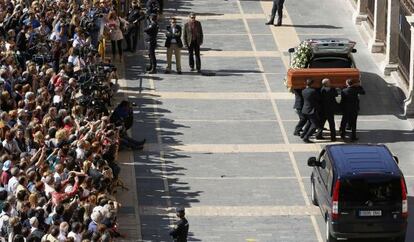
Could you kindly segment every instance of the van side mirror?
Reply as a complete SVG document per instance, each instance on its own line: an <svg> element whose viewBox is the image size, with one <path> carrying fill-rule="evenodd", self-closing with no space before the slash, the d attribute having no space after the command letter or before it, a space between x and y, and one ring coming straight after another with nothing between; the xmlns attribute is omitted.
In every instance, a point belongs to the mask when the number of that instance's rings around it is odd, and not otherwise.
<svg viewBox="0 0 414 242"><path fill-rule="evenodd" d="M308 166L312 167L317 166L317 161L316 157L310 157L308 160Z"/></svg>
<svg viewBox="0 0 414 242"><path fill-rule="evenodd" d="M397 156L393 156L393 157L397 164L399 164L399 158Z"/></svg>
<svg viewBox="0 0 414 242"><path fill-rule="evenodd" d="M353 53L357 53L357 49L352 49L351 53L352 52Z"/></svg>
<svg viewBox="0 0 414 242"><path fill-rule="evenodd" d="M289 48L288 51L290 53L294 53L295 52L295 48Z"/></svg>

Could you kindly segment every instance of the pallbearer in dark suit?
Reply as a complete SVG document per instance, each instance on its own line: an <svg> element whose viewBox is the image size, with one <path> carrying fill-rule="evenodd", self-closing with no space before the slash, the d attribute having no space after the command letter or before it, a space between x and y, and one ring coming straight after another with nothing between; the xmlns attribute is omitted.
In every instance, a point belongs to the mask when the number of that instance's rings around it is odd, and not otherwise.
<svg viewBox="0 0 414 242"><path fill-rule="evenodd" d="M193 12L189 16L189 21L185 24L184 28L183 39L184 37L184 42L189 52L189 65L191 69L191 71L194 71L194 55L195 53L196 61L196 67L198 72L200 73L201 71L200 47L203 43L203 32L202 27L200 22L196 20L196 16Z"/></svg>
<svg viewBox="0 0 414 242"><path fill-rule="evenodd" d="M177 25L177 22L175 18L171 18L169 27L167 25L166 32L166 39L165 46L167 49L167 65L166 72L167 74L171 72L171 68L172 56L174 52L176 63L177 74L181 74L181 49L183 45L181 38L182 30L180 25Z"/></svg>
<svg viewBox="0 0 414 242"><path fill-rule="evenodd" d="M304 102L301 89L294 89L293 91L295 95L295 100L294 105L293 107L298 115L299 119L299 121L296 126L295 129L294 134L295 136L299 136L301 132L307 121L306 117L302 114L302 110Z"/></svg>
<svg viewBox="0 0 414 242"><path fill-rule="evenodd" d="M274 24L274 20L276 16L276 12L278 15L277 25L276 23L275 26L281 26L282 24L283 11L283 7L285 0L273 0L273 4L271 16L270 20L265 24L268 25L272 25Z"/></svg>
<svg viewBox="0 0 414 242"><path fill-rule="evenodd" d="M309 121L311 125L307 125L303 131L303 141L306 143L310 143L309 137L313 135L316 129L320 128L320 121L319 116L320 110L320 94L318 90L312 87L313 83L313 80L309 79L306 82L306 88L302 92L304 103L302 110L302 112Z"/></svg>
<svg viewBox="0 0 414 242"><path fill-rule="evenodd" d="M354 141L358 139L356 135L357 119L358 114L359 110L359 95L365 94L365 90L358 83L354 83L349 78L346 82L347 88L343 89L341 93L341 106L343 111L343 115L340 128L341 136L343 138L345 138L346 131L345 130L347 124L351 125L350 126L352 131L351 140Z"/></svg>
<svg viewBox="0 0 414 242"><path fill-rule="evenodd" d="M329 79L323 79L322 82L322 87L320 91L321 93L321 128L318 132L316 136L317 139L323 139L322 134L323 128L325 124L327 120L329 124L331 141L336 141L336 134L334 116L335 110L337 106L336 99L338 95L338 93L336 89L331 87L331 84Z"/></svg>

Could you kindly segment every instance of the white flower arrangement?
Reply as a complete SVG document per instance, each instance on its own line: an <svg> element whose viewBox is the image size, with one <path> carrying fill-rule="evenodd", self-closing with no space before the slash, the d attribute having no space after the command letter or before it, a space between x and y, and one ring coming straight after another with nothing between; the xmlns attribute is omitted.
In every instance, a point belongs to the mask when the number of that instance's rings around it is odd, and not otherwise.
<svg viewBox="0 0 414 242"><path fill-rule="evenodd" d="M291 63L291 67L296 69L305 68L306 68L308 63L310 59L312 54L312 50L310 45L309 42L305 41L302 41L300 45L296 48L296 50L293 54L292 60Z"/></svg>

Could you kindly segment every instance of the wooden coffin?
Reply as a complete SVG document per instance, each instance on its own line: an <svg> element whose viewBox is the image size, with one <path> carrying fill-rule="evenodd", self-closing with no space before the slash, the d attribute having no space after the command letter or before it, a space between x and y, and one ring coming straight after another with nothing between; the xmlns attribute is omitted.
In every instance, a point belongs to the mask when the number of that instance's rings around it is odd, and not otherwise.
<svg viewBox="0 0 414 242"><path fill-rule="evenodd" d="M360 73L358 69L354 68L317 68L301 69L297 69L289 68L287 75L287 79L286 83L288 88L295 89L302 89L306 87L305 82L309 78L314 80L314 87L321 88L321 81L325 78L329 78L333 87L342 88L346 86L346 79L352 79L356 83L360 81Z"/></svg>

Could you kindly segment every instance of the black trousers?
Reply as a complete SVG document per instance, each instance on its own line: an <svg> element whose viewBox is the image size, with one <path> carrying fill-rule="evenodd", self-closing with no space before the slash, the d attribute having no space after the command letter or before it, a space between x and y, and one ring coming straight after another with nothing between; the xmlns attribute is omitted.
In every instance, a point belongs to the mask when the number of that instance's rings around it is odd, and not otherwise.
<svg viewBox="0 0 414 242"><path fill-rule="evenodd" d="M324 113L321 118L321 121L320 128L316 136L322 136L323 128L326 122L327 120L329 124L330 134L331 140L336 138L336 130L334 117L334 113Z"/></svg>
<svg viewBox="0 0 414 242"><path fill-rule="evenodd" d="M190 68L194 69L194 55L195 53L196 63L196 68L197 70L201 70L201 65L200 50L200 46L194 41L189 45L188 49L189 53L189 64Z"/></svg>
<svg viewBox="0 0 414 242"><path fill-rule="evenodd" d="M157 61L155 52L156 48L156 42L147 42L148 53L150 62L149 69L152 70L156 70L157 65Z"/></svg>
<svg viewBox="0 0 414 242"><path fill-rule="evenodd" d="M296 109L296 113L298 114L299 120L296 126L295 127L295 131L293 132L298 133L299 133L303 128L307 122L307 119L303 113L302 115L301 109Z"/></svg>
<svg viewBox="0 0 414 242"><path fill-rule="evenodd" d="M308 115L306 113L305 117L310 123L310 125L306 125L303 131L303 135L302 135L304 139L308 139L315 133L316 129L320 128L320 120L317 114L314 114Z"/></svg>
<svg viewBox="0 0 414 242"><path fill-rule="evenodd" d="M355 138L357 137L356 134L358 111L353 111L345 110L342 117L340 128L341 135L345 135L346 133L346 128L347 124L350 126L351 130L351 138Z"/></svg>
<svg viewBox="0 0 414 242"><path fill-rule="evenodd" d="M269 21L270 23L274 23L274 20L276 16L276 12L278 16L277 25L281 25L282 23L283 12L283 8L284 0L280 0L278 1L273 1L273 5L271 15L271 17Z"/></svg>
<svg viewBox="0 0 414 242"><path fill-rule="evenodd" d="M116 53L116 49L117 47L118 51L119 56L122 56L123 52L122 45L122 39L120 40L116 40L118 41L111 40L111 46L112 54L114 57Z"/></svg>
<svg viewBox="0 0 414 242"><path fill-rule="evenodd" d="M139 26L133 26L128 32L125 36L126 41L127 45L127 49L135 52L136 50L137 45L140 33L140 29Z"/></svg>

